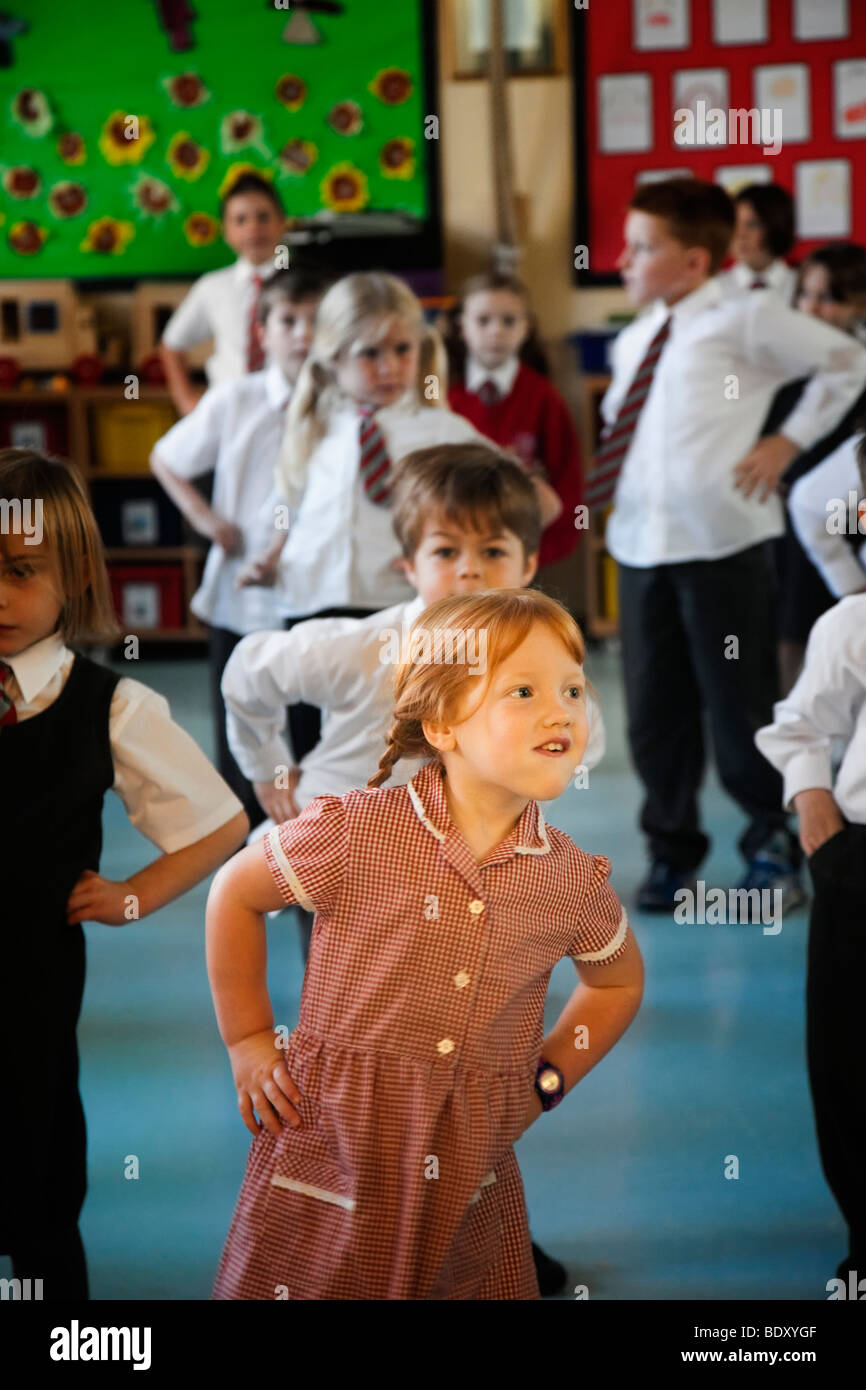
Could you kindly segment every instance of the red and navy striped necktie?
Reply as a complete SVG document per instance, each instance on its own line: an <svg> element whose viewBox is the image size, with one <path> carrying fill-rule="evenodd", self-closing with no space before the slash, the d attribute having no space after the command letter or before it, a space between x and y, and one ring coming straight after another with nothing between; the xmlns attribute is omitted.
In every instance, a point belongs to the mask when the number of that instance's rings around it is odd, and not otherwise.
<svg viewBox="0 0 866 1390"><path fill-rule="evenodd" d="M390 484L391 464L384 436L378 423L374 418L375 408L371 406L361 406L360 411L360 471L366 493L370 500L382 506L390 500Z"/></svg>
<svg viewBox="0 0 866 1390"><path fill-rule="evenodd" d="M653 338L633 379L615 420L604 436L595 457L595 466L587 485L587 500L590 505L602 506L607 504L613 496L624 459L635 431L639 417L652 383L654 372L670 332L671 318L670 314Z"/></svg>
<svg viewBox="0 0 866 1390"><path fill-rule="evenodd" d="M257 318L259 298L264 281L263 277L255 272L250 279L254 291L250 309L247 330L247 371L261 371L265 361L265 354L257 332Z"/></svg>
<svg viewBox="0 0 866 1390"><path fill-rule="evenodd" d="M5 663L0 660L0 727L17 723L17 711L13 700L5 687L8 679L12 674L11 668Z"/></svg>

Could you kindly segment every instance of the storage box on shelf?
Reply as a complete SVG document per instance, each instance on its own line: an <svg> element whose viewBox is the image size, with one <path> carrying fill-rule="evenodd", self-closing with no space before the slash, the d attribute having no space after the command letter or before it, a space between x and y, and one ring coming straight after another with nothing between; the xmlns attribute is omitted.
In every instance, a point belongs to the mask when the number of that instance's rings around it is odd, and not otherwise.
<svg viewBox="0 0 866 1390"><path fill-rule="evenodd" d="M181 516L149 473L148 458L154 443L177 418L166 389L141 387L139 399L125 400L122 384L48 390L37 387L0 390L0 446L34 447L71 458L85 477L104 542L112 593L124 634L151 640L205 641L208 630L189 613L189 602L199 582L203 551L191 542Z"/></svg>

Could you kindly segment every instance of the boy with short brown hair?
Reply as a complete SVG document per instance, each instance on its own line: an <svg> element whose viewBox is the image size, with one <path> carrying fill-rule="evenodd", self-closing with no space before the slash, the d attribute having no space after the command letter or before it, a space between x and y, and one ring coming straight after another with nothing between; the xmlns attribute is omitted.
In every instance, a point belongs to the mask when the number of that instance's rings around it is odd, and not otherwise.
<svg viewBox="0 0 866 1390"><path fill-rule="evenodd" d="M614 497L606 544L619 565L620 617L630 746L646 794L640 821L650 843L651 868L638 896L643 910L670 912L710 848L700 824L698 796L704 765L703 717L707 715L721 781L750 819L739 846L748 864L743 889L781 889L788 909L803 900L798 878L799 851L782 810L779 777L757 753L753 734L769 720L776 684L771 575L766 542L784 532L783 509L774 487L790 460L834 427L862 389L866 351L851 338L785 306L766 289L741 298L727 297L716 277L734 226L734 207L720 186L681 178L640 187L625 220L625 248L617 263L633 303L648 310L618 336L612 353L613 379L601 407L607 425L588 486L589 501L600 506ZM809 375L812 379L779 433L758 439L775 391L785 380Z"/></svg>

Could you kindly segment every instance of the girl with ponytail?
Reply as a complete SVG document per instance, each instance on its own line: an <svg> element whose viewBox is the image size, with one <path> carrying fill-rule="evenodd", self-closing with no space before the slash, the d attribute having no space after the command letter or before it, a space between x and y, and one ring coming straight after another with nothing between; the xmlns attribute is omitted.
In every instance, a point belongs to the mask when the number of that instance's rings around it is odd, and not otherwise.
<svg viewBox="0 0 866 1390"><path fill-rule="evenodd" d="M609 1052L638 1010L642 988L641 958L602 856L587 854L545 820L539 804L568 789L587 745L583 639L567 610L538 591L518 588L447 597L430 604L407 635L396 672L394 716L379 770L367 789L314 799L303 812L233 858L216 877L208 903L208 963L220 1031L229 1051L242 1118L255 1139L214 1290L215 1299L271 1299L280 1285L297 1299L536 1299L539 1295L514 1141ZM264 912L298 901L317 913L297 1029L278 1045L267 987ZM567 955L581 980L550 1034L543 1036L544 1001L551 969ZM399 757L430 758L408 784L383 787Z"/></svg>
<svg viewBox="0 0 866 1390"><path fill-rule="evenodd" d="M447 407L447 359L437 333L425 323L420 302L403 282L389 274L354 273L337 282L320 302L313 344L298 379L287 414L286 427L276 467L277 484L288 508L288 536L281 555L278 589L286 629L308 617L360 617L411 599L415 595L403 572L399 546L391 526L390 498L395 466L409 452L432 445L483 441L472 425ZM307 705L293 707L290 723L296 762L315 745L319 736L319 711Z"/></svg>

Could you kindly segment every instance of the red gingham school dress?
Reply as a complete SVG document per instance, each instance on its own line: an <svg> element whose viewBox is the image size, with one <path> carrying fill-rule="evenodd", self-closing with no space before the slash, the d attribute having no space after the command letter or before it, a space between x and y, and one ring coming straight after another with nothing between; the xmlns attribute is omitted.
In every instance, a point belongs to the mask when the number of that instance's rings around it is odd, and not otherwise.
<svg viewBox="0 0 866 1390"><path fill-rule="evenodd" d="M543 1011L550 970L564 955L591 962L614 960L624 951L628 918L608 881L610 862L582 852L564 833L546 825L537 802L529 802L513 832L479 864L449 818L440 765L429 762L407 785L315 798L298 817L272 830L265 843L268 863L287 903L298 902L316 915L298 1026L287 1041L286 1065L302 1096L300 1129L285 1123L278 1137L263 1128L254 1140L212 1296L217 1299L538 1299L522 1185L513 1147L524 1126L543 1038Z"/></svg>

